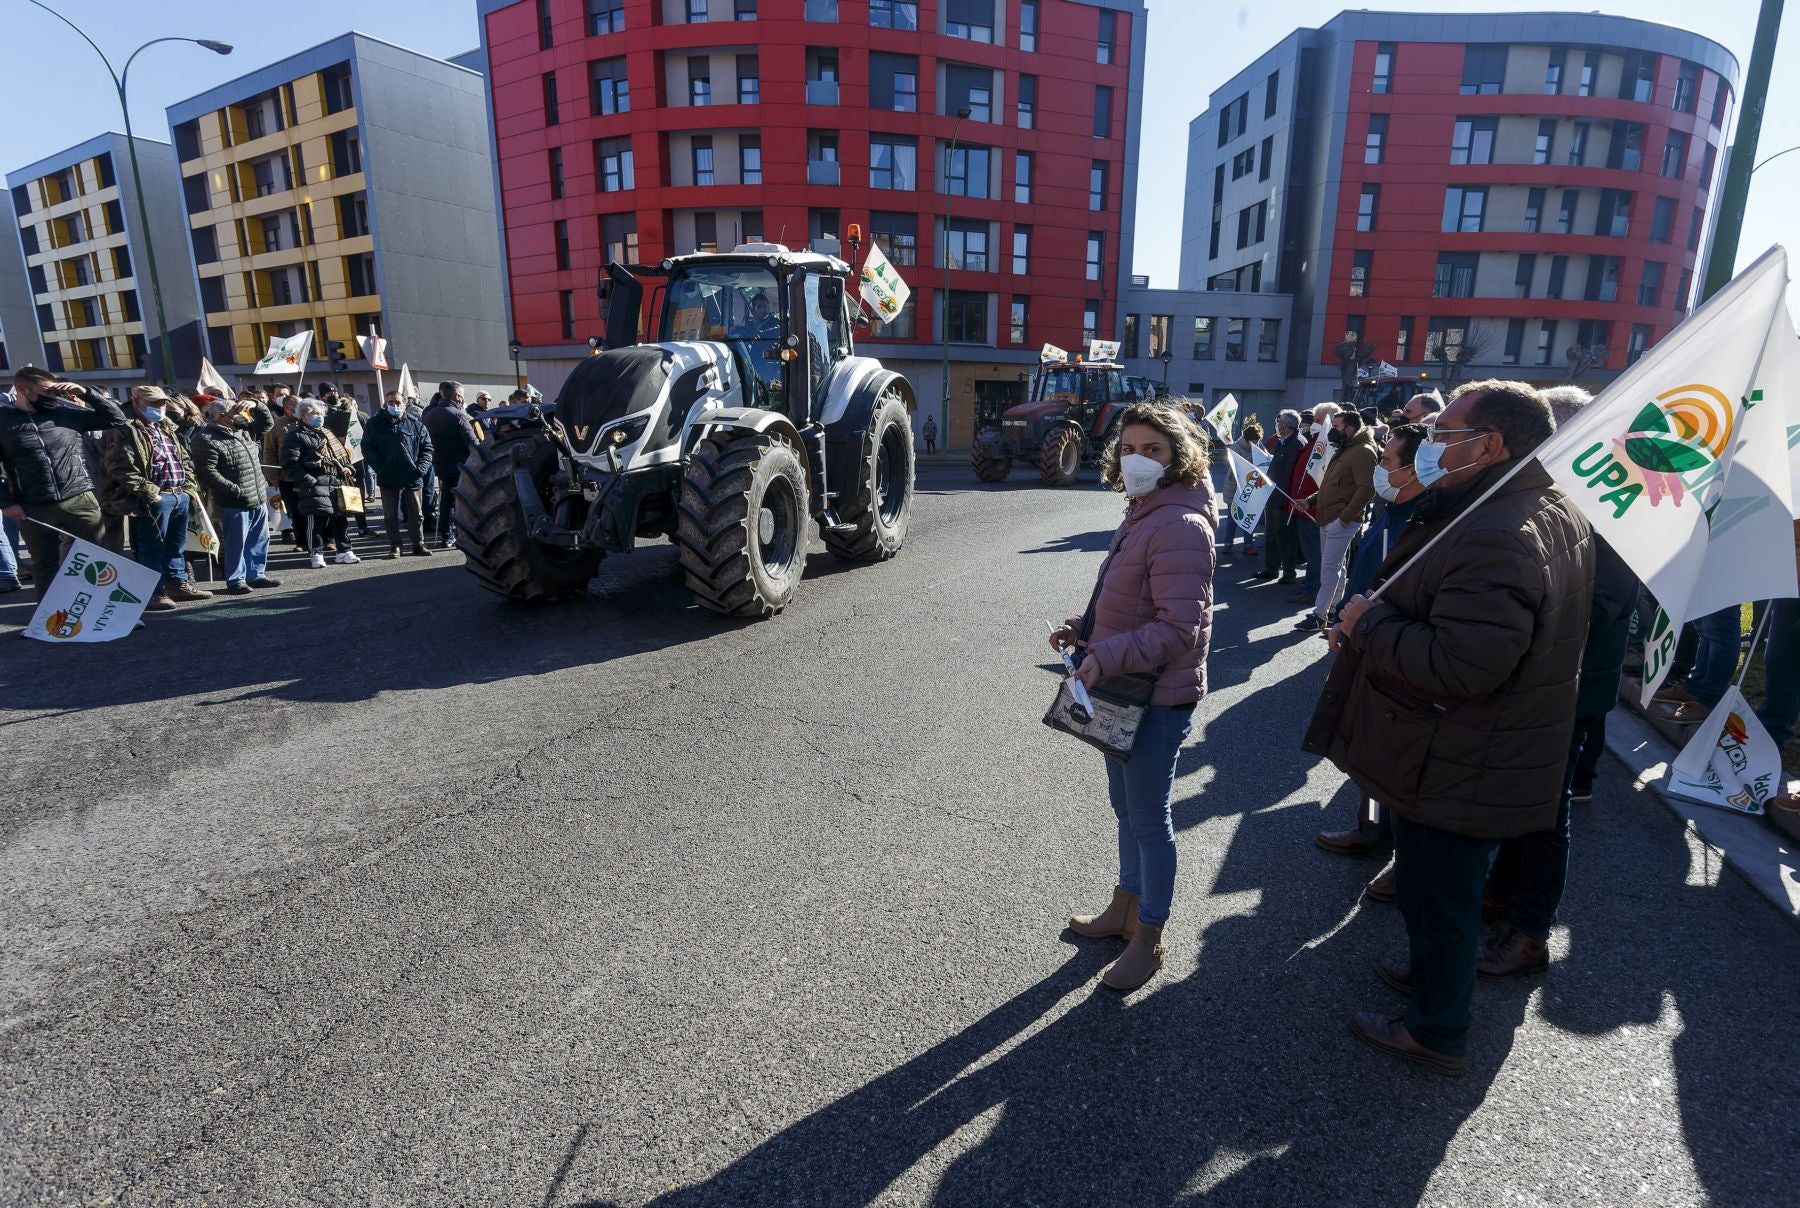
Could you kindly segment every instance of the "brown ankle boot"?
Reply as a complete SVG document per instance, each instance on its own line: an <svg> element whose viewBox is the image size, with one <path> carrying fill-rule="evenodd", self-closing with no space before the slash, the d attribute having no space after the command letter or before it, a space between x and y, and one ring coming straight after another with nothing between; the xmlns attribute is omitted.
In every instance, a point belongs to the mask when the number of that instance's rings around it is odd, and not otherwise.
<svg viewBox="0 0 1800 1208"><path fill-rule="evenodd" d="M1149 981L1161 968L1165 952L1161 939L1163 928L1136 920L1126 950L1117 961L1106 970L1102 980L1109 988L1123 992L1136 990Z"/></svg>
<svg viewBox="0 0 1800 1208"><path fill-rule="evenodd" d="M1098 915L1070 917L1068 927L1074 932L1087 938L1102 938L1116 936L1128 938L1136 921L1140 895L1128 893L1121 888L1115 887L1111 904Z"/></svg>

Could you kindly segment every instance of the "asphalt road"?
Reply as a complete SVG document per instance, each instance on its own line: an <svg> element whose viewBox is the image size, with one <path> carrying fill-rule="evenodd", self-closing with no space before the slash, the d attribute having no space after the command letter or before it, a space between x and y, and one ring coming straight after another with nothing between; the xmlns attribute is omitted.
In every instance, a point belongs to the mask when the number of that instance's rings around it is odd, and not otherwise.
<svg viewBox="0 0 1800 1208"><path fill-rule="evenodd" d="M1372 967L1405 943L1393 908L1357 904L1374 864L1321 853L1309 837L1354 808L1341 777L1297 750L1323 671L1324 643L1296 636L1277 592L1220 575L1209 696L1180 764L1176 811L1181 863L1167 969L1126 999L1097 983L1116 946L1063 936L1066 914L1104 903L1114 875L1101 757L1038 724L1053 685L1041 619L1080 610L1120 503L1091 487L1058 493L1023 480L985 489L951 463L925 470L911 540L896 562L846 571L818 552L794 607L769 624L729 625L689 604L666 545L608 563L586 599L528 612L486 596L450 557L305 571L282 556L283 590L187 607L117 645L53 649L9 636L30 610L16 595L0 611L0 1133L0 1202L255 1204L1156 1204L1192 1197L1223 1204L1791 1204L1800 1126L1800 936L1609 761L1594 804L1578 809L1571 883L1546 978L1478 989L1469 1076L1451 1082L1393 1064L1350 1036L1349 1012L1397 1004Z"/></svg>

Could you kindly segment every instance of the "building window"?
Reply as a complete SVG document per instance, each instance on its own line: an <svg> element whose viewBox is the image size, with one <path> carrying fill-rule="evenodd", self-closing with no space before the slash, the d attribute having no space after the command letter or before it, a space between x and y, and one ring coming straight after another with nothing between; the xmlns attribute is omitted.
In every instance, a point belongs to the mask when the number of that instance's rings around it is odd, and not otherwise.
<svg viewBox="0 0 1800 1208"><path fill-rule="evenodd" d="M1439 298L1466 298L1475 296L1475 285L1479 262L1479 253L1441 253L1437 261L1432 296Z"/></svg>
<svg viewBox="0 0 1800 1208"><path fill-rule="evenodd" d="M1141 315L1134 313L1129 313L1124 316L1124 325L1121 337L1121 351L1120 355L1122 359L1135 359L1140 356L1141 350L1140 339Z"/></svg>
<svg viewBox="0 0 1800 1208"><path fill-rule="evenodd" d="M950 195L984 198L989 196L991 152L988 148L960 146L948 151L945 189ZM904 187L915 187L908 182Z"/></svg>
<svg viewBox="0 0 1800 1208"><path fill-rule="evenodd" d="M895 112L916 112L918 107L918 88L916 72L908 72L896 71L892 76L892 107Z"/></svg>
<svg viewBox="0 0 1800 1208"><path fill-rule="evenodd" d="M1565 255L1552 256L1545 294L1546 298L1559 300L1564 297L1569 256Z"/></svg>
<svg viewBox="0 0 1800 1208"><path fill-rule="evenodd" d="M1194 319L1193 338L1193 360L1212 360L1214 355L1214 318L1209 316L1198 316Z"/></svg>
<svg viewBox="0 0 1800 1208"><path fill-rule="evenodd" d="M575 324L573 298L573 291L564 290L559 292L559 304L561 335L565 341L573 341L575 337Z"/></svg>
<svg viewBox="0 0 1800 1208"><path fill-rule="evenodd" d="M1694 113L1697 105L1697 97L1699 68L1697 64L1683 60L1679 67L1673 104L1675 110L1685 113Z"/></svg>
<svg viewBox="0 0 1800 1208"><path fill-rule="evenodd" d="M630 139L626 137L598 140L595 144L596 172L602 192L615 192L633 189L635 185L634 158Z"/></svg>
<svg viewBox="0 0 1800 1208"><path fill-rule="evenodd" d="M917 159L917 145L910 140L877 137L871 141L870 188L910 190L917 187L916 163Z"/></svg>
<svg viewBox="0 0 1800 1208"><path fill-rule="evenodd" d="M1172 330L1173 316L1165 314L1154 314L1150 317L1148 354L1151 359L1160 359L1165 352L1172 353Z"/></svg>
<svg viewBox="0 0 1800 1208"><path fill-rule="evenodd" d="M1710 189L1716 162L1716 146L1710 142L1704 143L1703 162L1698 181L1701 190L1706 191Z"/></svg>
<svg viewBox="0 0 1800 1208"><path fill-rule="evenodd" d="M1631 200L1633 196L1630 192L1608 189L1602 191L1594 231L1594 235L1615 238L1625 238L1629 232Z"/></svg>
<svg viewBox="0 0 1800 1208"><path fill-rule="evenodd" d="M1105 210L1107 193L1107 166L1106 161L1091 161L1090 170L1089 203L1090 211L1098 212Z"/></svg>
<svg viewBox="0 0 1800 1208"><path fill-rule="evenodd" d="M1379 164L1383 163L1384 146L1388 128L1388 114L1375 114L1370 117L1369 126L1365 141L1364 164Z"/></svg>
<svg viewBox="0 0 1800 1208"><path fill-rule="evenodd" d="M1578 325L1576 342L1586 347L1604 350L1610 348L1611 321L1583 320Z"/></svg>
<svg viewBox="0 0 1800 1208"><path fill-rule="evenodd" d="M695 250L702 252L716 252L718 248L717 227L717 215L715 211L695 211L693 218Z"/></svg>
<svg viewBox="0 0 1800 1208"><path fill-rule="evenodd" d="M631 110L625 58L620 57L595 62L591 66L592 94L592 112L597 115L609 115L624 114Z"/></svg>
<svg viewBox="0 0 1800 1208"><path fill-rule="evenodd" d="M1270 179L1273 148L1273 136L1267 136L1262 142L1259 163L1258 178L1259 182L1266 182Z"/></svg>
<svg viewBox="0 0 1800 1208"><path fill-rule="evenodd" d="M1651 101L1654 91L1654 78L1659 56L1648 52L1631 52L1626 57L1619 92L1619 99L1645 103Z"/></svg>
<svg viewBox="0 0 1800 1208"><path fill-rule="evenodd" d="M1633 324L1626 352L1626 362L1628 366L1636 363L1646 352L1652 337L1652 327L1646 324Z"/></svg>
<svg viewBox="0 0 1800 1208"><path fill-rule="evenodd" d="M1580 189L1564 189L1562 193L1558 221L1558 234L1573 234L1580 200Z"/></svg>
<svg viewBox="0 0 1800 1208"><path fill-rule="evenodd" d="M1552 363L1558 324L1556 320L1540 320L1536 352L1536 365L1547 366Z"/></svg>
<svg viewBox="0 0 1800 1208"><path fill-rule="evenodd" d="M691 137L691 160L693 183L698 186L710 186L715 183L714 150L711 136L696 135Z"/></svg>
<svg viewBox="0 0 1800 1208"><path fill-rule="evenodd" d="M1017 226L1014 230L1012 246L1011 271L1014 275L1021 276L1029 275L1030 269L1030 256L1031 230L1030 226Z"/></svg>
<svg viewBox="0 0 1800 1208"><path fill-rule="evenodd" d="M970 291L949 291L946 308L947 338L951 342L983 344L988 341L987 310L988 294Z"/></svg>
<svg viewBox="0 0 1800 1208"><path fill-rule="evenodd" d="M1372 92L1376 94L1388 94L1391 90L1392 80L1396 51L1396 43L1384 42L1379 44L1375 58L1372 82Z"/></svg>
<svg viewBox="0 0 1800 1208"><path fill-rule="evenodd" d="M1470 320L1466 317L1433 318L1429 321L1426 345L1426 358L1433 360L1454 360L1466 341Z"/></svg>
<svg viewBox="0 0 1800 1208"><path fill-rule="evenodd" d="M1101 64L1110 64L1114 62L1114 41L1116 36L1117 12L1102 9L1098 14L1098 28L1096 48L1096 61Z"/></svg>
<svg viewBox="0 0 1800 1208"><path fill-rule="evenodd" d="M557 93L557 83L555 71L544 73L541 79L544 116L546 126L558 125L560 121Z"/></svg>
<svg viewBox="0 0 1800 1208"><path fill-rule="evenodd" d="M1533 164L1548 165L1552 160L1558 123L1554 118L1540 120L1533 151Z"/></svg>
<svg viewBox="0 0 1800 1208"><path fill-rule="evenodd" d="M1585 301L1612 302L1617 300L1622 261L1619 257L1603 256L1590 256L1588 262L1588 273L1584 297Z"/></svg>
<svg viewBox="0 0 1800 1208"><path fill-rule="evenodd" d="M946 0L946 33L951 36L991 45L994 40L994 0Z"/></svg>
<svg viewBox="0 0 1800 1208"><path fill-rule="evenodd" d="M1600 58L1600 53L1588 50L1585 55L1577 90L1577 95L1585 97L1594 95Z"/></svg>
<svg viewBox="0 0 1800 1208"><path fill-rule="evenodd" d="M1278 108L1279 86L1279 71L1272 71L1265 81L1265 92L1264 115L1265 120L1275 118Z"/></svg>
<svg viewBox="0 0 1800 1208"><path fill-rule="evenodd" d="M1015 202L1023 204L1030 203L1032 191L1033 153L1021 151L1015 154Z"/></svg>
<svg viewBox="0 0 1800 1208"><path fill-rule="evenodd" d="M744 135L739 137L739 168L740 184L763 184L760 136L752 135Z"/></svg>
<svg viewBox="0 0 1800 1208"><path fill-rule="evenodd" d="M335 132L330 136L329 145L333 178L339 178L362 171L360 155L360 139L357 131L352 128Z"/></svg>
<svg viewBox="0 0 1800 1208"><path fill-rule="evenodd" d="M1407 315L1400 318L1395 340L1395 357L1396 363L1404 363L1410 358L1411 340L1415 322L1414 316Z"/></svg>
<svg viewBox="0 0 1800 1208"><path fill-rule="evenodd" d="M546 50L552 48L554 44L554 39L550 0L537 0L536 8L537 22L540 50Z"/></svg>
<svg viewBox="0 0 1800 1208"><path fill-rule="evenodd" d="M1023 75L1018 78L1017 121L1018 128L1028 130L1034 128L1035 113L1037 97L1037 77L1033 75Z"/></svg>
<svg viewBox="0 0 1800 1208"><path fill-rule="evenodd" d="M1112 122L1112 101L1113 91L1110 86L1098 85L1095 90L1095 98L1093 114L1093 136L1097 138L1110 138Z"/></svg>
<svg viewBox="0 0 1800 1208"><path fill-rule="evenodd" d="M1522 318L1514 318L1509 320L1504 344L1503 363L1509 365L1516 365L1520 363L1522 353L1526 320Z"/></svg>
<svg viewBox="0 0 1800 1208"><path fill-rule="evenodd" d="M1372 232L1376 227L1378 213L1380 185L1366 184L1361 187L1356 229L1360 232Z"/></svg>
<svg viewBox="0 0 1800 1208"><path fill-rule="evenodd" d="M1234 317L1227 320L1224 359L1229 362L1242 362L1246 360L1246 333L1248 318Z"/></svg>
<svg viewBox="0 0 1800 1208"><path fill-rule="evenodd" d="M1645 263L1638 291L1637 304L1643 307L1658 306L1665 273L1665 266L1662 262L1650 261Z"/></svg>
<svg viewBox="0 0 1800 1208"><path fill-rule="evenodd" d="M1442 230L1446 232L1474 233L1482 231L1487 193L1486 187L1453 187L1447 188Z"/></svg>
<svg viewBox="0 0 1800 1208"><path fill-rule="evenodd" d="M918 27L918 5L915 0L870 0L870 25L876 27L917 31Z"/></svg>
<svg viewBox="0 0 1800 1208"><path fill-rule="evenodd" d="M1684 269L1680 278L1674 302L1674 308L1678 314L1686 314L1688 301L1692 285L1692 269Z"/></svg>
<svg viewBox="0 0 1800 1208"><path fill-rule="evenodd" d="M712 103L712 89L710 73L711 60L709 56L689 56L688 60L689 88L689 105L696 107L707 106Z"/></svg>
<svg viewBox="0 0 1800 1208"><path fill-rule="evenodd" d="M949 258L949 267L972 272L985 272L989 270L989 226L984 220L957 220L951 222L947 235L947 251Z"/></svg>
<svg viewBox="0 0 1800 1208"><path fill-rule="evenodd" d="M970 120L984 122L992 122L992 91L990 87L975 86L968 89L966 95L966 104L970 111Z"/></svg>
<svg viewBox="0 0 1800 1208"><path fill-rule="evenodd" d="M737 99L739 104L758 104L760 100L760 82L759 59L758 55L737 55L736 59L737 79Z"/></svg>
<svg viewBox="0 0 1800 1208"><path fill-rule="evenodd" d="M635 212L601 215L601 232L605 256L609 263L632 264L638 261L640 254Z"/></svg>
<svg viewBox="0 0 1800 1208"><path fill-rule="evenodd" d="M1037 0L1022 0L1021 5L1019 35L1020 51L1035 52L1037 48L1039 5Z"/></svg>
<svg viewBox="0 0 1800 1208"><path fill-rule="evenodd" d="M1546 198L1546 190L1540 186L1529 189L1522 229L1529 234L1541 232L1543 213Z"/></svg>
<svg viewBox="0 0 1800 1208"><path fill-rule="evenodd" d="M1693 212L1686 249L1691 252L1698 250L1704 218L1704 208L1696 206Z"/></svg>
<svg viewBox="0 0 1800 1208"><path fill-rule="evenodd" d="M554 233L557 268L561 270L567 270L571 268L571 254L569 224L567 220L557 220L554 224Z"/></svg>
<svg viewBox="0 0 1800 1208"><path fill-rule="evenodd" d="M589 36L595 36L623 32L626 27L624 0L587 0L587 19Z"/></svg>
<svg viewBox="0 0 1800 1208"><path fill-rule="evenodd" d="M551 148L548 153L548 170L551 195L552 199L561 199L564 195L563 153L561 148Z"/></svg>
<svg viewBox="0 0 1800 1208"><path fill-rule="evenodd" d="M1566 68L1567 52L1565 48L1557 47L1550 50L1546 74L1544 92L1550 95L1560 94Z"/></svg>
<svg viewBox="0 0 1800 1208"><path fill-rule="evenodd" d="M1497 118L1485 117L1481 118L1460 118L1455 122L1450 162L1455 165L1491 164L1497 131Z"/></svg>
<svg viewBox="0 0 1800 1208"><path fill-rule="evenodd" d="M1260 320L1258 362L1272 362L1278 361L1280 328L1281 322L1277 319L1265 318Z"/></svg>
<svg viewBox="0 0 1800 1208"><path fill-rule="evenodd" d="M1257 147L1253 146L1235 155L1232 161L1232 177L1234 181L1240 179L1254 171Z"/></svg>
<svg viewBox="0 0 1800 1208"><path fill-rule="evenodd" d="M1680 132L1670 131L1667 136L1661 163L1661 175L1666 178L1678 179L1684 174L1688 142L1687 135Z"/></svg>
<svg viewBox="0 0 1800 1208"><path fill-rule="evenodd" d="M1516 298L1531 298L1535 277L1536 254L1520 254L1517 258L1514 287Z"/></svg>
<svg viewBox="0 0 1800 1208"><path fill-rule="evenodd" d="M362 193L339 195L337 200L341 238L352 238L368 235L370 231L367 209L366 195Z"/></svg>
<svg viewBox="0 0 1800 1208"><path fill-rule="evenodd" d="M880 247L890 262L897 266L917 265L917 215L893 212L873 212L870 217L871 237L874 244Z"/></svg>
<svg viewBox="0 0 1800 1208"><path fill-rule="evenodd" d="M1644 128L1641 124L1625 122L1614 122L1612 138L1608 156L1608 167L1635 172L1641 168L1644 137Z"/></svg>
<svg viewBox="0 0 1800 1208"><path fill-rule="evenodd" d="M1584 121L1573 122L1571 141L1567 161L1570 166L1585 166L1592 124Z"/></svg>
<svg viewBox="0 0 1800 1208"><path fill-rule="evenodd" d="M1027 343L1028 319L1028 298L1015 296L1011 299L1009 323L1009 338L1011 343L1021 345Z"/></svg>
<svg viewBox="0 0 1800 1208"><path fill-rule="evenodd" d="M1710 124L1716 128L1722 128L1724 118L1728 103L1729 93L1727 81L1722 75L1717 78L1714 98L1711 109Z"/></svg>
<svg viewBox="0 0 1800 1208"><path fill-rule="evenodd" d="M1676 204L1673 198L1658 197L1654 205L1650 236L1652 242L1662 244L1671 243Z"/></svg>
<svg viewBox="0 0 1800 1208"><path fill-rule="evenodd" d="M1490 95L1502 92L1506 70L1508 48L1503 45L1471 45L1466 48L1464 66L1460 90L1461 95Z"/></svg>
<svg viewBox="0 0 1800 1208"><path fill-rule="evenodd" d="M709 20L709 5L708 0L686 0L686 22L691 23L703 23Z"/></svg>
<svg viewBox="0 0 1800 1208"><path fill-rule="evenodd" d="M1349 282L1349 297L1363 297L1368 295L1369 279L1372 267L1372 250L1359 250L1354 253Z"/></svg>
<svg viewBox="0 0 1800 1208"><path fill-rule="evenodd" d="M1089 232L1086 243L1085 275L1087 280L1097 281L1101 279L1103 263L1104 233Z"/></svg>
<svg viewBox="0 0 1800 1208"><path fill-rule="evenodd" d="M1084 303L1082 341L1086 343L1098 338L1098 322L1099 304L1097 300L1088 300Z"/></svg>

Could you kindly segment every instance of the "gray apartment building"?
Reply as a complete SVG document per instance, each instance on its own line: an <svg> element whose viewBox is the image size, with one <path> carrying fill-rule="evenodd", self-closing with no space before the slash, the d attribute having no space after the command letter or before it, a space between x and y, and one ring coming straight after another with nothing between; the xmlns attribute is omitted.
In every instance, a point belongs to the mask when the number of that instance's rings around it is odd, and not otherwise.
<svg viewBox="0 0 1800 1208"><path fill-rule="evenodd" d="M391 368L407 363L425 390L442 377L497 386L511 384L483 80L479 73L353 31L169 107L188 262L203 313L207 353L226 376L248 373L273 339L314 331L311 380L322 380L329 342L342 342L350 366L345 378L363 393L375 379L355 340L378 331L387 341Z"/></svg>

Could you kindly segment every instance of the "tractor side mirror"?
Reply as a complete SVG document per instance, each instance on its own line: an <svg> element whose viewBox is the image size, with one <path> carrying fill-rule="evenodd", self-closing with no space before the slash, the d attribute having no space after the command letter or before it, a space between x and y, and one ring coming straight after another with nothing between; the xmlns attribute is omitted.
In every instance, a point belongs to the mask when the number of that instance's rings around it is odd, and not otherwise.
<svg viewBox="0 0 1800 1208"><path fill-rule="evenodd" d="M844 309L844 279L834 276L822 276L820 282L819 307L823 315L842 314Z"/></svg>

